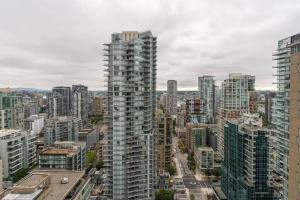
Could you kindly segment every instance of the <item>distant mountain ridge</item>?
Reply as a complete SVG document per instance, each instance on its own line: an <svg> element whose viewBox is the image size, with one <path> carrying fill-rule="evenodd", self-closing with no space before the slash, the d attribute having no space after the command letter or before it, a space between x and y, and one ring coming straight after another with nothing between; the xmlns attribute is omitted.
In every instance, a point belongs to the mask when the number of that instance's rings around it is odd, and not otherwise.
<svg viewBox="0 0 300 200"><path fill-rule="evenodd" d="M14 91L20 91L35 92L46 92L51 91L46 89L31 88L10 88Z"/></svg>

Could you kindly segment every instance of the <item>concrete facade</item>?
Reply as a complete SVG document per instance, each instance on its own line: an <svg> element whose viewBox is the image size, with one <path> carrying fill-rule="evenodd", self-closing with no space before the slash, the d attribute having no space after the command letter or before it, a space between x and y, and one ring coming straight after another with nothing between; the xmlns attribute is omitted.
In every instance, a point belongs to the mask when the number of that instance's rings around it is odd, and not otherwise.
<svg viewBox="0 0 300 200"><path fill-rule="evenodd" d="M35 142L37 139L36 135L30 134L30 132L26 131L10 129L0 130L0 157L2 161L3 167L3 174L4 178L10 177L16 173L20 169L32 166L36 163L36 151Z"/></svg>

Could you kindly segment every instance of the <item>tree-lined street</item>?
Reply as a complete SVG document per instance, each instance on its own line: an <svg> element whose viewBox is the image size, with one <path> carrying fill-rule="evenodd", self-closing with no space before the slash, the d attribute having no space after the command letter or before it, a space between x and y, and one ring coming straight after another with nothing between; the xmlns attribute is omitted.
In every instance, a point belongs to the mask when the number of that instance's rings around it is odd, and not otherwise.
<svg viewBox="0 0 300 200"><path fill-rule="evenodd" d="M202 194L201 188L202 189L207 188L212 188L212 182L210 181L200 179L199 176L195 176L195 173L189 169L188 165L187 156L189 156L185 153L180 152L180 150L178 146L178 139L177 137L173 137L173 144L174 160L177 166L177 172L178 176L183 178L183 181L185 186L189 191L189 193L194 195L195 199L196 200L201 200Z"/></svg>

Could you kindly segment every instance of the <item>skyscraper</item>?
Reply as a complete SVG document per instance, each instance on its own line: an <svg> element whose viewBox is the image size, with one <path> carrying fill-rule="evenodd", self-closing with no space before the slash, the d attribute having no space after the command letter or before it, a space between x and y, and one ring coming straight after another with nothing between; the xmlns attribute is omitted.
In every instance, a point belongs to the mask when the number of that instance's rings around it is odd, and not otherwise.
<svg viewBox="0 0 300 200"><path fill-rule="evenodd" d="M200 99L202 98L198 96L192 96L186 99L185 100L185 115L186 123L206 123L208 122L207 118L207 114L205 104L204 99Z"/></svg>
<svg viewBox="0 0 300 200"><path fill-rule="evenodd" d="M175 115L177 112L177 81L175 80L168 80L167 85L167 107L166 112L171 115Z"/></svg>
<svg viewBox="0 0 300 200"><path fill-rule="evenodd" d="M54 87L48 97L48 115L49 117L60 116L67 116L72 114L71 110L72 106L71 91L70 87L58 86L59 87Z"/></svg>
<svg viewBox="0 0 300 200"><path fill-rule="evenodd" d="M235 118L239 118L242 112L249 112L249 92L254 90L255 82L255 78L254 76L239 74L230 74L228 79L224 80L221 86L221 100L220 104L218 125L219 129L218 138L218 152L222 159L224 152L224 126L226 119Z"/></svg>
<svg viewBox="0 0 300 200"><path fill-rule="evenodd" d="M83 85L73 85L72 88L72 100L73 108L72 106L73 114L74 116L80 119L81 119L82 123L85 124L87 123L88 115L88 87Z"/></svg>
<svg viewBox="0 0 300 200"><path fill-rule="evenodd" d="M222 170L221 185L222 190L230 200L251 200L255 199L274 200L279 200L278 185L274 178L275 163L273 158L275 153L275 142L276 142L274 130L272 130L262 126L262 119L258 117L258 114L243 114L242 118L229 120L225 123L224 134L224 158L221 170Z"/></svg>
<svg viewBox="0 0 300 200"><path fill-rule="evenodd" d="M300 79L299 75L300 71L300 34L297 34L279 41L278 44L277 51L274 55L277 64L275 68L277 69L277 91L274 100L274 115L271 123L276 127L278 138L278 148L277 167L282 178L284 187L282 193L282 199L286 200L289 199L299 199L300 193L300 189L299 185L300 179L299 171L300 159L300 153L299 149L300 145L299 141L300 133L300 110L299 103L300 97L299 93L300 89Z"/></svg>
<svg viewBox="0 0 300 200"><path fill-rule="evenodd" d="M13 129L11 128L19 129L23 128L24 112L24 108L22 104L22 95L17 93L9 92L0 92L0 129Z"/></svg>
<svg viewBox="0 0 300 200"><path fill-rule="evenodd" d="M276 94L276 92L268 91L266 91L265 96L265 118L268 123L271 123L272 121L273 112L274 104L274 98Z"/></svg>
<svg viewBox="0 0 300 200"><path fill-rule="evenodd" d="M157 112L156 119L157 124L156 127L156 138L155 136L156 142L156 154L157 170L163 169L166 170L171 166L172 162L172 137L173 133L172 120L171 116L164 114L163 115L163 111L159 112L158 110Z"/></svg>
<svg viewBox="0 0 300 200"><path fill-rule="evenodd" d="M105 45L106 64L108 73L107 77L108 89L107 99L108 101L107 116L105 116L105 121L108 127L108 139L107 143L103 148L104 170L107 178L104 181L105 187L104 191L106 196L110 199L117 200L122 200L126 199L133 200L146 200L154 198L154 178L155 173L154 150L155 150L154 143L156 96L156 39L150 31L143 32L129 31L112 34L110 43Z"/></svg>
<svg viewBox="0 0 300 200"><path fill-rule="evenodd" d="M198 88L199 94L201 99L203 99L206 112L207 120L207 121L211 123L213 121L215 105L215 81L213 77L214 76L210 76L206 75L204 76L198 77Z"/></svg>

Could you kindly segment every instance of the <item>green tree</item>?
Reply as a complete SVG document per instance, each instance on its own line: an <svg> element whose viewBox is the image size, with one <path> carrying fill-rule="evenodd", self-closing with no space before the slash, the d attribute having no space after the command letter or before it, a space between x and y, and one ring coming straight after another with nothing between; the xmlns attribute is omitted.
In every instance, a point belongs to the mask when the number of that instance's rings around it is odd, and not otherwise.
<svg viewBox="0 0 300 200"><path fill-rule="evenodd" d="M96 159L96 152L94 151L89 151L88 153L87 151L86 158L86 163L89 165L93 165Z"/></svg>
<svg viewBox="0 0 300 200"><path fill-rule="evenodd" d="M187 161L193 161L194 160L194 156L192 152L191 154L189 154L187 159L189 160Z"/></svg>
<svg viewBox="0 0 300 200"><path fill-rule="evenodd" d="M204 170L203 169L203 173L207 176L211 176L212 174L212 170L208 169Z"/></svg>
<svg viewBox="0 0 300 200"><path fill-rule="evenodd" d="M173 196L174 196L173 192L169 190L161 190L155 193L155 200L173 200Z"/></svg>
<svg viewBox="0 0 300 200"><path fill-rule="evenodd" d="M187 158L188 162L189 169L194 171L195 169L196 171L196 163L194 158L194 154L192 153L190 154L189 154Z"/></svg>
<svg viewBox="0 0 300 200"><path fill-rule="evenodd" d="M163 112L165 115L165 110L162 104L160 104L160 108Z"/></svg>
<svg viewBox="0 0 300 200"><path fill-rule="evenodd" d="M182 153L188 152L187 151L187 149L184 143L180 140L178 142L178 147Z"/></svg>
<svg viewBox="0 0 300 200"><path fill-rule="evenodd" d="M104 162L100 160L101 161L97 161L96 166L97 170L99 170L103 168Z"/></svg>
<svg viewBox="0 0 300 200"><path fill-rule="evenodd" d="M172 166L168 166L167 165L166 170L169 172L170 176L174 176L176 173L177 172L176 167L171 165Z"/></svg>
<svg viewBox="0 0 300 200"><path fill-rule="evenodd" d="M173 119L172 126L173 134L176 135L176 128L175 130L176 124L176 119Z"/></svg>
<svg viewBox="0 0 300 200"><path fill-rule="evenodd" d="M95 125L99 124L99 121L100 123L103 119L103 116L101 115L89 115L89 119L91 122L91 124Z"/></svg>
<svg viewBox="0 0 300 200"><path fill-rule="evenodd" d="M27 175L28 175L28 173L30 170L30 168L23 168L19 170L12 176L12 180L14 183L18 181Z"/></svg>

